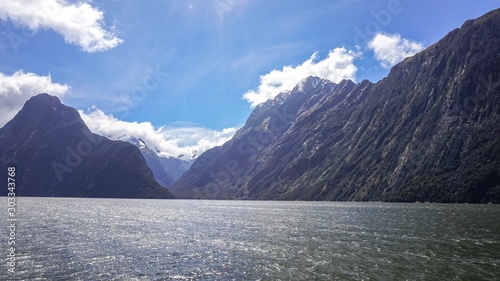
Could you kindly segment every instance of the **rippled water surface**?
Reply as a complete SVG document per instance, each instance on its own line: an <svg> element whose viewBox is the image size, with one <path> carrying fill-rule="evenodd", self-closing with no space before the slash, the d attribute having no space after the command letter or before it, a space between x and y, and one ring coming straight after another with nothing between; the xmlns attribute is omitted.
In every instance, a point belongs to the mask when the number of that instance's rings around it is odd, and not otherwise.
<svg viewBox="0 0 500 281"><path fill-rule="evenodd" d="M43 198L18 198L17 246L18 262L16 275L8 275L5 261L1 266L0 280L253 280L500 280L500 205L468 205L304 202L199 201ZM7 255L6 209L1 216L3 260Z"/></svg>

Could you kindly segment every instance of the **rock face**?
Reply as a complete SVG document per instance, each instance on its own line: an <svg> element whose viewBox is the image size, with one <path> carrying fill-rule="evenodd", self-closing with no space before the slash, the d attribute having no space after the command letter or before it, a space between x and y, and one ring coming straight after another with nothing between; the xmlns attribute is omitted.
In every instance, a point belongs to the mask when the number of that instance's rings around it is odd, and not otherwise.
<svg viewBox="0 0 500 281"><path fill-rule="evenodd" d="M179 178L190 168L194 161L194 159L187 159L189 160L179 158L164 156L159 156L160 160L165 167L166 170L171 174L174 179L175 180Z"/></svg>
<svg viewBox="0 0 500 281"><path fill-rule="evenodd" d="M120 141L112 141L106 138L91 133L80 117L76 110L61 103L58 98L45 94L40 94L27 101L21 111L0 130L0 166L5 168L5 172L0 173L1 182L7 182L7 166L14 166L16 170L16 195L21 196L99 197L114 198L173 198L172 194L156 182L151 171L148 167L138 148L128 143ZM6 195L7 189L0 190L0 195Z"/></svg>
<svg viewBox="0 0 500 281"><path fill-rule="evenodd" d="M258 106L232 140L199 156L189 171L170 187L171 192L181 197L198 198L281 200L355 200L458 202L500 202L500 10L495 10L475 20L468 21L434 45L393 67L388 76L377 83L343 81L337 84L314 77L306 78L290 92L282 94Z"/></svg>

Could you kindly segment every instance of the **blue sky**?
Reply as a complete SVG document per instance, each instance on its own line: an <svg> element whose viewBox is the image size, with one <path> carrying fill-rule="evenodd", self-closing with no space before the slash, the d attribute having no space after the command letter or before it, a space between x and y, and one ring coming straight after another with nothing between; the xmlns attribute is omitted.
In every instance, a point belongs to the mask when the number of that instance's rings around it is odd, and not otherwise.
<svg viewBox="0 0 500 281"><path fill-rule="evenodd" d="M171 141L162 145L189 146L191 150L203 150L226 139L242 126L257 101L242 98L246 93L253 92L253 97L266 98L296 82L298 76L310 73L320 73L333 79L350 78L360 82L364 78L375 82L387 75L390 66L400 60L402 49L394 50L393 40L410 54L436 42L453 29L461 26L465 20L475 18L500 6L500 1L413 1L409 0L273 1L248 0L118 1L78 1L40 0L38 4L25 0L24 6L8 5L2 0L0 11L0 72L5 79L12 78L18 70L48 79L42 84L59 95L64 103L74 107L89 115L87 122L99 124L116 124L149 127L139 133L158 132ZM23 98L33 94L14 93L6 84L24 83L25 75L19 75L14 82L0 82L0 95ZM356 69L332 70L335 60L340 60ZM282 87L263 92L276 82L282 83ZM102 33L89 43L89 33L93 32ZM377 33L387 36L376 42L372 41ZM331 60L326 60L330 52L339 47L345 48L332 53ZM99 131L99 125L89 125L95 131ZM100 133L111 135L120 133L108 131ZM151 138L150 143L157 145L158 140Z"/></svg>

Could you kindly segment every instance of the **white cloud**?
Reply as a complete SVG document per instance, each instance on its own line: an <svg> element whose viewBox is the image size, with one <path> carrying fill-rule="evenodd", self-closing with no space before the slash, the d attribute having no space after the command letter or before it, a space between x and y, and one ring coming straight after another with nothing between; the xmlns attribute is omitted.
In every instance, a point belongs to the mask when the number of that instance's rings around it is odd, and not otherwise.
<svg viewBox="0 0 500 281"><path fill-rule="evenodd" d="M368 43L368 48L373 50L376 58L384 68L389 68L396 64L400 62L405 58L413 55L419 52L424 49L424 45L420 43L408 40L403 38L398 34L389 34L377 33L372 40Z"/></svg>
<svg viewBox="0 0 500 281"><path fill-rule="evenodd" d="M66 43L78 45L86 52L106 51L122 43L122 39L118 38L113 32L106 30L103 26L103 12L87 3L80 2L74 3L69 3L64 0L0 0L0 19L5 21L9 20L18 25L24 26L32 30L37 30L41 28L51 29L63 36Z"/></svg>
<svg viewBox="0 0 500 281"><path fill-rule="evenodd" d="M284 66L282 70L273 70L269 73L260 76L260 84L257 89L246 92L243 97L246 100L251 103L252 108L253 107L275 97L281 92L291 90L304 78L311 76L317 76L321 78L330 80L337 83L343 79L350 79L355 80L355 76L357 69L353 62L359 54L344 48L337 48L329 52L328 57L322 60L318 61L318 56L316 52L307 60L301 64L295 67L291 66Z"/></svg>
<svg viewBox="0 0 500 281"><path fill-rule="evenodd" d="M176 157L182 154L189 157L194 153L200 154L205 151L211 148L222 144L232 138L237 128L229 128L218 131L205 128L192 126L190 127L170 127L164 126L156 128L149 122L128 122L120 120L111 115L106 114L100 110L94 107L90 112L86 113L80 110L79 112L82 118L92 132L114 139L117 139L125 135L138 137L145 141L150 148L157 148L162 154Z"/></svg>
<svg viewBox="0 0 500 281"><path fill-rule="evenodd" d="M29 98L35 95L45 92L55 96L61 96L68 92L70 88L69 86L56 83L53 83L50 74L46 76L39 76L33 73L24 73L21 69L10 76L0 73L0 127L1 127L11 120Z"/></svg>

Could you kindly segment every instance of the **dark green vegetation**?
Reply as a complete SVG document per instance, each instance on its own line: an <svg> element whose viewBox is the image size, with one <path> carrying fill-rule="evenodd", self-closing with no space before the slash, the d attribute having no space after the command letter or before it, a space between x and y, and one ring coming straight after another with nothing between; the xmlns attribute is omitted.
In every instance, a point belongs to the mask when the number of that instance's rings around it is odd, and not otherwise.
<svg viewBox="0 0 500 281"><path fill-rule="evenodd" d="M118 198L173 198L172 194L156 182L151 171L148 167L138 148L131 144L119 141L112 141L106 138L91 133L80 117L76 110L61 104L58 98L45 94L40 94L27 101L22 110L0 130L0 167L6 167L0 173L0 182L7 183L7 166L14 166L16 170L16 195L21 196L103 197ZM6 195L8 188L1 188L0 195Z"/></svg>
<svg viewBox="0 0 500 281"><path fill-rule="evenodd" d="M393 67L387 77L376 83L343 81L337 84L310 76L291 91L258 106L232 140L201 155L186 174L169 189L179 197L296 200L359 200L455 202L500 202L500 11L496 10L478 19L469 21L429 48Z"/></svg>

